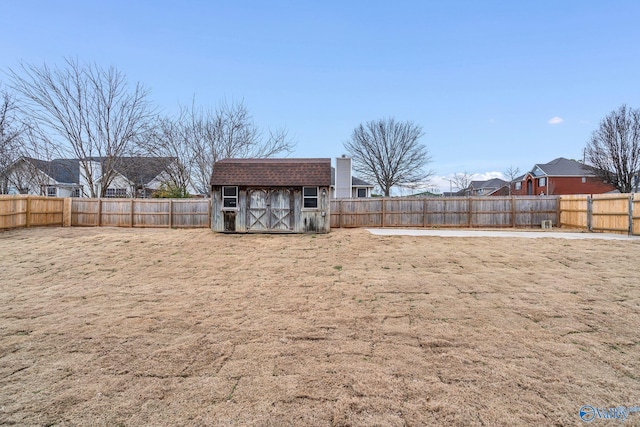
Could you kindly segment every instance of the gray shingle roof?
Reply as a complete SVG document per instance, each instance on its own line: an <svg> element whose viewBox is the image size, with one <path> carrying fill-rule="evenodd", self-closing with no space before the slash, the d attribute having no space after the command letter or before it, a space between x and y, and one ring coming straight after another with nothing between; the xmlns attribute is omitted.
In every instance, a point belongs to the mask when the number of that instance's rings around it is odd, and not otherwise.
<svg viewBox="0 0 640 427"><path fill-rule="evenodd" d="M507 182L499 178L494 178L489 180L483 181L471 181L470 187L475 189L496 188L500 188L508 184Z"/></svg>
<svg viewBox="0 0 640 427"><path fill-rule="evenodd" d="M536 167L543 171L546 176L577 176L594 175L594 174L590 167L574 160L561 157L544 164L536 164L532 170L536 168Z"/></svg>
<svg viewBox="0 0 640 427"><path fill-rule="evenodd" d="M114 170L121 174L126 178L136 184L146 184L150 182L161 173L176 159L168 157L139 157L122 157L117 159L114 165ZM29 162L59 183L75 184L79 184L80 159L56 159L48 161L31 158L24 158ZM89 159L98 162L102 162L106 159L97 157Z"/></svg>
<svg viewBox="0 0 640 427"><path fill-rule="evenodd" d="M25 160L29 162L37 168L52 178L59 183L76 184L79 182L79 164L78 160L72 159L55 159L51 161L46 161L33 158L29 158L25 157Z"/></svg>
<svg viewBox="0 0 640 427"><path fill-rule="evenodd" d="M134 183L143 185L150 182L164 171L176 160L170 157L122 157L117 159L114 169L125 177L130 181Z"/></svg>

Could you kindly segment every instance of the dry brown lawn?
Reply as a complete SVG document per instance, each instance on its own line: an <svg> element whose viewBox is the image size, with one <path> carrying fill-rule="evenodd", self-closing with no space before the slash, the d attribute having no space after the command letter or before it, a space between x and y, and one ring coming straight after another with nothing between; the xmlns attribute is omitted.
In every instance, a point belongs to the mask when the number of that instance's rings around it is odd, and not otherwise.
<svg viewBox="0 0 640 427"><path fill-rule="evenodd" d="M409 237L377 237L364 230L336 230L327 235L223 235L204 230L151 230L95 228L43 228L0 232L0 424L129 426L146 425L352 425L356 426L447 425L581 425L578 409L585 404L603 407L640 405L640 241ZM640 413L630 415L624 425L640 425Z"/></svg>

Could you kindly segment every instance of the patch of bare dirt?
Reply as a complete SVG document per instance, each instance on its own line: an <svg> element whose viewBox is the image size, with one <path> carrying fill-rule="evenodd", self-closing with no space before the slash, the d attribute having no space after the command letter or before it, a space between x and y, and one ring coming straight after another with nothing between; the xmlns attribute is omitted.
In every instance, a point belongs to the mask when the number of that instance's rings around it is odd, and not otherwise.
<svg viewBox="0 0 640 427"><path fill-rule="evenodd" d="M364 230L336 230L327 235L223 235L204 230L152 230L93 228L45 228L0 232L0 424L35 425L333 425L342 426L461 425L574 425L582 423L577 413L583 404L603 407L640 405L640 290L638 274L640 243L620 241L373 236ZM625 425L640 424L640 414L631 414Z"/></svg>

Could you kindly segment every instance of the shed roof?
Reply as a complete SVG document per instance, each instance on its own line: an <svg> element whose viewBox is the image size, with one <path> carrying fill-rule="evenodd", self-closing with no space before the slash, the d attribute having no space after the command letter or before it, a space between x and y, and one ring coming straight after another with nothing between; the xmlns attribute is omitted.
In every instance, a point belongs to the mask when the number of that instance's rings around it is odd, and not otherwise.
<svg viewBox="0 0 640 427"><path fill-rule="evenodd" d="M214 165L210 183L213 186L231 185L238 186L322 186L330 187L331 183L331 159L327 158L283 158L281 159L226 159L218 161Z"/></svg>

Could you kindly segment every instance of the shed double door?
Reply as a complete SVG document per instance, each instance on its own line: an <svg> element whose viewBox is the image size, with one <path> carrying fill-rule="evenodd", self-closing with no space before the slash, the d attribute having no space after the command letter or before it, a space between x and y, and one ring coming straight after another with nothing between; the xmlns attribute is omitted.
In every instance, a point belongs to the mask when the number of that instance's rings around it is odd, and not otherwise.
<svg viewBox="0 0 640 427"><path fill-rule="evenodd" d="M293 203L291 190L286 189L251 189L248 193L248 231L274 231L285 232L292 231L293 227L292 202Z"/></svg>

